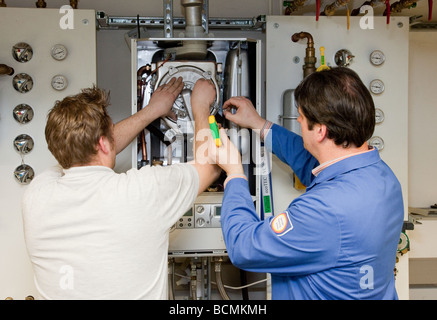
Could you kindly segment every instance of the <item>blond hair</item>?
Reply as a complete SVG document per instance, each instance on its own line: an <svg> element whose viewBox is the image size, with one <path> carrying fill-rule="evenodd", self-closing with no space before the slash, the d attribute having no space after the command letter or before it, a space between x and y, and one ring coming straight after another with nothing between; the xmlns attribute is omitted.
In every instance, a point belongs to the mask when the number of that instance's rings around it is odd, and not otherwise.
<svg viewBox="0 0 437 320"><path fill-rule="evenodd" d="M97 147L100 137L105 136L113 143L113 138L111 129L112 125L112 121L106 110L109 104L109 93L94 86L91 88L84 89L78 94L73 96L69 96L60 101L56 101L55 105L49 112L45 131L45 135L49 150L64 169L67 169L73 166L87 165L97 153Z"/></svg>

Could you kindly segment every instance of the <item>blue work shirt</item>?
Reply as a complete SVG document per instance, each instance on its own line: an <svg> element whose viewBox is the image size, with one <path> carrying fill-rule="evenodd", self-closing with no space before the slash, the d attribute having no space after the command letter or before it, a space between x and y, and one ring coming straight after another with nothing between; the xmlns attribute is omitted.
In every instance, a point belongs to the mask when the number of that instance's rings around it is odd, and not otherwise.
<svg viewBox="0 0 437 320"><path fill-rule="evenodd" d="M394 274L397 247L403 222L404 211L401 186L391 169L381 159L377 149L347 158L328 166L315 177L311 171L319 164L303 146L303 141L301 137L277 125L273 125L266 142L269 149L283 161L290 165L299 178L307 187L306 192L292 201L288 208L272 217L262 221L258 218L246 179L234 178L228 182L224 194L221 221L224 238L230 259L235 266L248 271L272 273L272 299L397 299Z"/></svg>

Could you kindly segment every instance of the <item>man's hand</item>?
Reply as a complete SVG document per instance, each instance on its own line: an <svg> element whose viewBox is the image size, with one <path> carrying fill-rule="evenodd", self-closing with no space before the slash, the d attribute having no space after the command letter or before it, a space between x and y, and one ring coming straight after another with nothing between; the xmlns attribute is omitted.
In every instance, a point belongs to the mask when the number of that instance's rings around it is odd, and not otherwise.
<svg viewBox="0 0 437 320"><path fill-rule="evenodd" d="M244 174L244 173L241 161L241 156L238 150L235 146L229 139L226 133L226 130L222 128L219 129L220 138L222 143L220 147L217 147L211 133L205 134L207 138L208 142L207 156L210 163L214 163L216 164L227 173L228 176L232 174Z"/></svg>
<svg viewBox="0 0 437 320"><path fill-rule="evenodd" d="M197 116L208 117L209 115L211 105L214 101L216 97L216 92L215 87L211 81L203 79L199 79L196 83L192 91L191 96L191 105L194 118Z"/></svg>
<svg viewBox="0 0 437 320"><path fill-rule="evenodd" d="M182 90L184 85L181 77L177 79L173 78L165 85L158 87L153 94L148 105L133 115L117 123L114 128L114 133L116 152L117 154L130 144L135 137L146 127L157 118L167 115L171 117L171 109L177 97Z"/></svg>
<svg viewBox="0 0 437 320"><path fill-rule="evenodd" d="M208 148L208 145L206 139L210 133L208 118L210 114L209 108L216 96L215 88L209 80L199 79L196 83L191 93L191 106L193 115L195 122L195 146L194 150L195 160L192 164L197 169L199 176L199 194L205 190L209 186L219 177L221 170L218 166L211 164L203 151Z"/></svg>
<svg viewBox="0 0 437 320"><path fill-rule="evenodd" d="M265 124L265 120L258 114L251 101L244 97L232 97L223 104L223 113L226 118L231 121L242 127L261 130ZM231 111L232 106L236 108L236 112L234 115Z"/></svg>
<svg viewBox="0 0 437 320"><path fill-rule="evenodd" d="M149 108L155 118L156 119L163 116L169 116L174 118L174 114L171 113L171 109L176 99L181 92L184 86L181 76L177 79L173 77L167 84L159 86L152 95L148 105L146 108Z"/></svg>

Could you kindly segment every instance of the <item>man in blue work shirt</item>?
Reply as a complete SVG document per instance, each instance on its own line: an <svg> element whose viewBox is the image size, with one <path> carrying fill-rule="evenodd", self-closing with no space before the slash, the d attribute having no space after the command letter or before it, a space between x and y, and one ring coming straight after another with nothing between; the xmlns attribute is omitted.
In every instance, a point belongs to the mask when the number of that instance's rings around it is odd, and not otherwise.
<svg viewBox="0 0 437 320"><path fill-rule="evenodd" d="M373 135L375 123L375 110L372 97L356 73L348 68L334 68L330 70L314 73L305 78L295 91L295 97L300 115L298 119L302 129L302 137L261 118L247 98L233 97L223 104L225 118L242 126L258 132L269 150L291 167L298 177L307 187L306 192L299 196L282 212L263 221L258 218L241 165L220 160L230 158L229 154L237 152L222 130L221 135L223 146L213 151L211 156L227 173L221 220L224 237L230 259L239 268L250 271L272 273L272 299L397 299L394 275L397 246L402 228L404 211L401 186L391 169L381 160L378 150L369 146L366 141ZM238 108L235 115L228 111L231 106Z"/></svg>

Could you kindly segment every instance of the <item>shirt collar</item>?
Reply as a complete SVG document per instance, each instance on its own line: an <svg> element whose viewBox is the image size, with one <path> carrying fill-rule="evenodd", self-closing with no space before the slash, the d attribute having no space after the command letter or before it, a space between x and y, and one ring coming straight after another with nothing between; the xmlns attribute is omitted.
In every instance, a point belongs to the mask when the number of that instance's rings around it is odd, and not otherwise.
<svg viewBox="0 0 437 320"><path fill-rule="evenodd" d="M92 165L94 166L82 166L72 167L68 169L63 169L64 174L68 176L75 175L79 174L79 175L96 173L99 172L112 172L114 171L110 168L105 166Z"/></svg>
<svg viewBox="0 0 437 320"><path fill-rule="evenodd" d="M324 169L333 164L347 158L365 153L372 151L374 149L371 147L368 148L370 149L356 153L350 154L331 160L325 162L321 164L312 170L312 174L317 177L320 172Z"/></svg>
<svg viewBox="0 0 437 320"><path fill-rule="evenodd" d="M379 152L376 148L373 148L368 150L350 155L341 157L324 163L313 169L313 173L316 177L313 180L310 186L307 187L307 190L314 186L316 184L330 179L340 174L356 169L370 165L375 163L381 160Z"/></svg>

